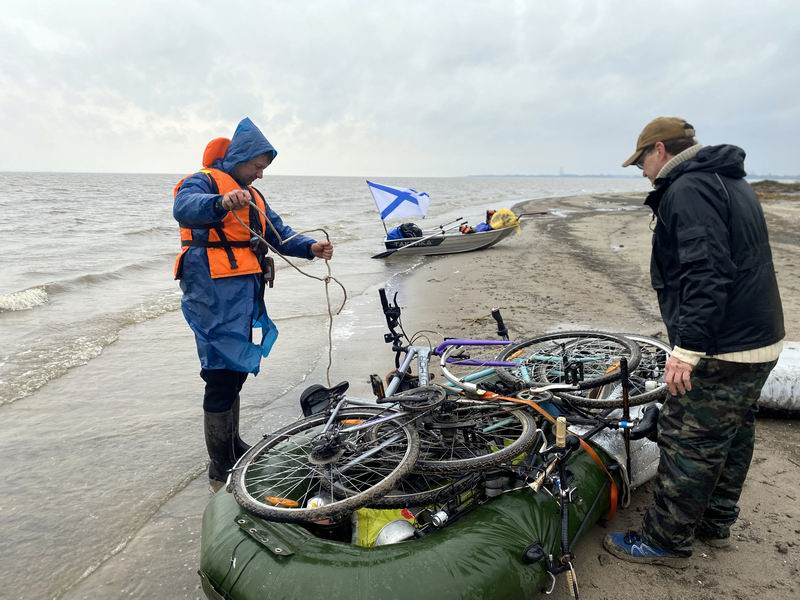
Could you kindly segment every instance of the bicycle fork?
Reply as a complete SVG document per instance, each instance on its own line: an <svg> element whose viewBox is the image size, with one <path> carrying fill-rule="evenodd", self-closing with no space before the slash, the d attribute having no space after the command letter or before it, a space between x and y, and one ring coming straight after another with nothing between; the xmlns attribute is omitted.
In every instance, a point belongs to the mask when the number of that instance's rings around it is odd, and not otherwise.
<svg viewBox="0 0 800 600"><path fill-rule="evenodd" d="M552 554L546 555L540 542L535 541L528 546L523 553L523 561L530 564L544 562L544 567L550 578L550 588L544 591L548 595L552 593L555 587L557 574L566 573L568 591L573 598L579 600L579 592L576 574L572 563L574 556L571 551L569 536L569 509L574 500L575 487L569 487L566 465L569 455L580 446L579 439L574 435L567 436L566 421L565 417L559 417L556 423L556 440L554 446L544 452L556 454L544 470L529 486L534 492L538 492L549 478L557 489L561 524L560 555L556 560ZM552 472L558 468L558 480L552 479Z"/></svg>

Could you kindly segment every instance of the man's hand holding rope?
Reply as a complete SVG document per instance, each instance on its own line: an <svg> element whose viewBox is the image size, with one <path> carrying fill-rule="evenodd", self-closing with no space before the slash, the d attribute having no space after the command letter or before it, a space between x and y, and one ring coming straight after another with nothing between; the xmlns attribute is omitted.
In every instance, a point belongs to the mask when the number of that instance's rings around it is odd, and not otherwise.
<svg viewBox="0 0 800 600"><path fill-rule="evenodd" d="M221 206L226 210L236 210L248 206L252 199L248 190L232 190L223 196L220 202Z"/></svg>
<svg viewBox="0 0 800 600"><path fill-rule="evenodd" d="M333 255L333 244L328 240L323 240L315 243L311 245L310 249L316 258L321 258L325 260L330 260Z"/></svg>

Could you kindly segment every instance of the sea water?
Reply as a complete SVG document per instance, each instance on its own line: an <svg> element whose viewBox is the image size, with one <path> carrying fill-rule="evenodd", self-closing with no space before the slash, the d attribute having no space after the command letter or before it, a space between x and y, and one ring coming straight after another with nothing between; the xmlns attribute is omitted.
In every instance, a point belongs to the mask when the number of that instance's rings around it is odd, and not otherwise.
<svg viewBox="0 0 800 600"><path fill-rule="evenodd" d="M0 173L0 481L0 598L197 597L200 517L207 498L204 471L206 457L202 433L202 385L193 337L180 312L180 291L172 276L172 263L179 247L178 227L171 214L172 189L179 175ZM387 262L368 258L382 249L383 228L363 178L268 176L257 184L273 208L296 230L324 227L335 245L332 274L347 287L347 305L334 322L332 380L349 379L353 390L368 393L367 374L389 370L393 356L383 342L384 325L376 290L411 272L422 261L448 258L397 257ZM323 283L301 275L277 259L276 287L266 292L269 313L280 329L280 338L258 377L249 379L242 394L242 434L250 440L298 416L298 393L312 383L325 383L328 358L328 314ZM476 225L489 208L509 207L527 199L588 193L646 191L643 179L491 177L397 179L375 177L378 182L429 192L432 202L427 220L412 219L425 229L461 217ZM320 278L327 274L323 262L294 259L299 267ZM342 293L334 285L329 289L334 310L342 302Z"/></svg>

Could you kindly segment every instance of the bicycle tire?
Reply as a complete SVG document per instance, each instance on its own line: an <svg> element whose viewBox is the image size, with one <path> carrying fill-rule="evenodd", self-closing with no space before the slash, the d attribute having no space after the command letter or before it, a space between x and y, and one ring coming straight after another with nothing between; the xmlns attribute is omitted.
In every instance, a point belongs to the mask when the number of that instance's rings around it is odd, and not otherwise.
<svg viewBox="0 0 800 600"><path fill-rule="evenodd" d="M238 462L231 474L231 490L239 505L248 512L268 520L283 522L303 522L333 519L363 506L390 491L399 479L412 470L419 452L419 437L415 428L402 419L382 420L380 434L370 434L370 427L350 433L347 421L367 421L386 416L387 411L365 408L347 408L339 412L335 427L338 435L346 437L347 444L324 459L324 465L312 452L329 415L319 414L297 421L265 437L250 449ZM325 504L308 507L308 501L315 496L324 498ZM387 465L380 465L380 446L385 446ZM349 469L350 475L343 475L345 469ZM358 450L364 453L356 457Z"/></svg>
<svg viewBox="0 0 800 600"><path fill-rule="evenodd" d="M630 407L643 405L663 399L667 393L667 386L663 379L664 365L671 350L671 346L656 338L634 334L624 334L628 338L635 342L640 348L641 358L638 366L630 372L631 392L629 399ZM618 380L607 385L615 386L602 398L592 398L579 394L563 392L557 392L556 395L567 400L573 404L585 408L618 408L623 406L620 394L621 384ZM652 390L646 390L646 381L660 380L658 387Z"/></svg>
<svg viewBox="0 0 800 600"><path fill-rule="evenodd" d="M517 407L511 408L496 402L487 402L479 403L472 402L462 405L458 419L447 427L454 432L452 440L433 434L437 429L425 425L420 433L420 454L414 470L421 473L461 473L482 470L500 465L511 461L531 448L535 442L537 429L535 418L526 411ZM492 422L478 432L478 425L472 426L480 418L489 419L499 417L499 421ZM482 416L469 410L484 412Z"/></svg>
<svg viewBox="0 0 800 600"><path fill-rule="evenodd" d="M480 476L475 473L461 476L433 473L418 473L412 472L401 479L394 489L383 496L371 502L367 506L371 508L393 509L442 504L480 483Z"/></svg>
<svg viewBox="0 0 800 600"><path fill-rule="evenodd" d="M557 383L559 359L568 342L573 351L587 352L591 351L596 353L597 358L585 357L586 363L593 367L598 373L577 383L578 390L589 389L620 379L621 373L619 369L608 371L611 360L617 356L627 357L629 371L636 368L640 362L641 354L638 345L631 340L620 335L593 331L567 331L539 336L514 344L506 348L497 356L497 360L507 362L520 358L520 354L525 352L538 353L527 359L527 364L513 368L496 366L495 371L499 379L518 388L529 388ZM588 341L595 341L608 348L591 349ZM528 367L524 377L522 370L523 366ZM548 366L553 366L552 372L548 373ZM565 347L560 349L559 343Z"/></svg>

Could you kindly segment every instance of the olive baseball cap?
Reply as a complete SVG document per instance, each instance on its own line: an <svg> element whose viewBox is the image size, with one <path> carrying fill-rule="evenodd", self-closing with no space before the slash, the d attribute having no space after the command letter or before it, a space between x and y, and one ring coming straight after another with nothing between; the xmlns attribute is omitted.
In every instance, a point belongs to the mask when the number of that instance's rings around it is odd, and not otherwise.
<svg viewBox="0 0 800 600"><path fill-rule="evenodd" d="M694 138L695 134L694 127L683 119L676 117L659 117L654 119L645 126L638 138L635 151L621 166L627 167L636 163L639 159L643 151L657 142L685 138Z"/></svg>

